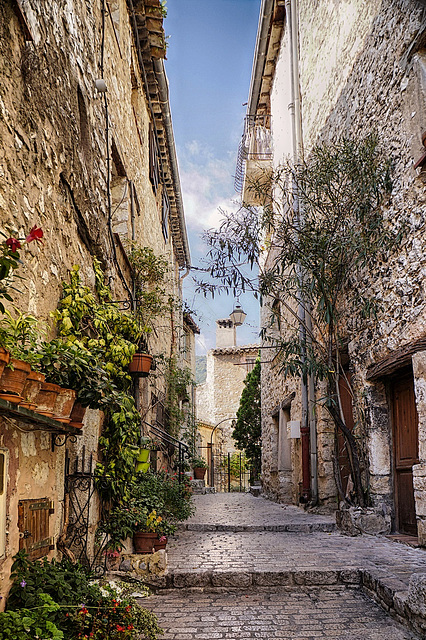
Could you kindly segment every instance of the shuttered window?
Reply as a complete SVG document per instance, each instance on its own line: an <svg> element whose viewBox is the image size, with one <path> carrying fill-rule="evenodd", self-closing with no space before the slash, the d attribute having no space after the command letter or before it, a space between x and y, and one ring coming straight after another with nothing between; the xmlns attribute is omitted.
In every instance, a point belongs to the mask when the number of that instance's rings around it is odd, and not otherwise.
<svg viewBox="0 0 426 640"><path fill-rule="evenodd" d="M27 551L31 559L35 559L40 558L48 554L50 548L51 542L49 534L49 517L51 510L51 506L48 498L21 500L18 504L18 526L20 534L20 543L19 548Z"/></svg>
<svg viewBox="0 0 426 640"><path fill-rule="evenodd" d="M169 233L169 219L170 205L168 196L164 188L163 192L162 205L162 229L164 240L167 241Z"/></svg>
<svg viewBox="0 0 426 640"><path fill-rule="evenodd" d="M158 150L156 138L153 126L150 124L149 133L149 177L153 187L155 195L158 189L159 183L159 165Z"/></svg>

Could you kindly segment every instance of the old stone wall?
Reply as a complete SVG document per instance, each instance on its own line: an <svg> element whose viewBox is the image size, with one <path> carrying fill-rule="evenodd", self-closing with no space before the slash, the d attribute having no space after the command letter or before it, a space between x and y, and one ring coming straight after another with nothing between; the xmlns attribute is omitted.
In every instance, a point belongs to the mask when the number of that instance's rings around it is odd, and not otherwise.
<svg viewBox="0 0 426 640"><path fill-rule="evenodd" d="M125 252L126 241L136 241L139 246L150 246L157 255L164 255L168 261L167 293L173 296L176 304L159 320L157 330L148 338L151 353L168 355L178 350L182 327L179 260L170 228L166 238L162 228L162 184L155 193L149 175L149 128L154 118L147 101L126 0L116 0L114 15L107 8L103 30L102 1L66 0L50 3L27 0L21 3L22 15L15 0L6 0L0 4L0 231L24 236L34 224L43 228L43 246L30 245L22 254L23 261L14 301L21 311L29 312L51 324L50 337L55 333L50 314L56 307L61 294L61 284L74 264L79 264L84 285L94 285L92 259L95 255L102 264L116 300L127 299L131 279ZM50 436L42 432L27 434L1 420L1 447L8 450L9 465L6 505L8 516L7 560L0 558L0 576L7 577L10 566L10 558L18 549L17 524L17 500L26 497L47 497L55 502L55 513L51 518L51 535L56 539L62 527L63 473L64 448L50 451ZM85 419L85 426L74 452L81 453L83 446L96 457L97 441L101 427L100 412L89 412ZM146 380L140 382L142 415L151 421L151 394L164 391L164 379L159 374L154 387ZM95 82L101 77L106 81L107 93L97 92ZM93 533L97 515L94 507L91 528ZM119 232L122 245L113 237L112 232Z"/></svg>
<svg viewBox="0 0 426 640"><path fill-rule="evenodd" d="M303 127L306 155L314 143L320 140L333 140L342 135L362 136L371 131L377 131L383 156L392 162L393 191L385 213L391 224L404 221L405 227L401 244L389 255L381 256L372 271L365 274L362 284L366 293L373 293L382 302L377 318L364 322L352 315L346 318L349 358L355 397L354 402L364 420L356 426L362 439L367 465L364 476L372 504L386 511L393 508L393 450L388 380L384 378L376 381L367 380L367 368L398 348L424 335L426 318L424 293L425 253L424 247L425 205L424 174L413 166L424 152L421 139L424 128L426 54L424 48L424 4L413 0L400 0L388 3L377 1L366 3L357 0L335 3L300 0L300 63ZM276 66L271 98L274 141L274 157L276 165L290 153L288 138L283 134L290 120L283 106L289 98L287 34L286 30ZM320 495L330 495L331 455L327 422L318 415L319 475ZM420 452L424 436L422 393L424 376L420 355L414 362L416 400L419 417L419 436ZM419 531L423 531L423 459L419 453L420 463L413 468ZM263 374L271 388L263 403L269 409L283 395L281 378L274 379L266 370Z"/></svg>
<svg viewBox="0 0 426 640"><path fill-rule="evenodd" d="M235 452L235 446L232 436L232 419L236 416L245 379L257 356L258 348L255 344L238 347L230 347L210 350L207 355L207 376L205 384L197 385L197 418L202 421L214 426L223 421L220 427L223 437L223 452Z"/></svg>

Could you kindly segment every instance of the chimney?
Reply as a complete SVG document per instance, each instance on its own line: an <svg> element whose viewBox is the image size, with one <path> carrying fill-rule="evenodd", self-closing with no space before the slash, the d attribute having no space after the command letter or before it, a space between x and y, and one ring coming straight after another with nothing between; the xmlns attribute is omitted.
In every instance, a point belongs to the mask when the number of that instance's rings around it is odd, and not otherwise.
<svg viewBox="0 0 426 640"><path fill-rule="evenodd" d="M224 319L216 320L216 348L221 348L232 347L236 346L236 329L233 321L229 318Z"/></svg>

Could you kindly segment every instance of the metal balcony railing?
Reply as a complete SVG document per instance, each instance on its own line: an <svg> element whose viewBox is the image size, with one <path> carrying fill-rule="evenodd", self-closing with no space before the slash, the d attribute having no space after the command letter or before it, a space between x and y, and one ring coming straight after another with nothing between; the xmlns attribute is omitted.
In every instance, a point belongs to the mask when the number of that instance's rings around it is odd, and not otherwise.
<svg viewBox="0 0 426 640"><path fill-rule="evenodd" d="M272 143L270 127L270 123L271 119L270 115L257 115L255 116L246 116L244 126L244 132L239 146L236 171L235 184L235 189L240 195L243 191L247 162L252 160L261 162L272 160Z"/></svg>

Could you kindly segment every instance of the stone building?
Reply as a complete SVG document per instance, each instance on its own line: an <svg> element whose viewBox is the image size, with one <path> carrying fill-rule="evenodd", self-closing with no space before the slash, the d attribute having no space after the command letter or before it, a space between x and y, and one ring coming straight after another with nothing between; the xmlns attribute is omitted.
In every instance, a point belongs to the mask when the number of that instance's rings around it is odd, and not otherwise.
<svg viewBox="0 0 426 640"><path fill-rule="evenodd" d="M12 229L22 237L34 224L43 228L45 244L37 250L32 244L25 253L14 301L19 309L48 322L54 335L51 317L61 295L61 282L68 279L70 269L78 263L84 284L94 287L93 256L99 259L116 300L129 301L132 297L132 277L126 250L128 240L149 248L168 261L167 293L177 302L149 337L149 349L152 354L174 355L183 364L180 348L184 349L186 361L192 362L192 324L182 324L180 270L188 267L190 261L164 65L165 49L162 8L159 0L68 0L64 2L39 2L35 0L4 0L0 6L0 227L5 233ZM64 442L73 430L25 419L2 406L0 421L0 573L1 593L6 594L12 556L32 539L31 555L55 554L55 545L63 525L65 449L96 461L102 414L93 410L87 411L84 427L76 445ZM42 509L44 524L36 539L18 523L18 509ZM141 411L148 422L153 422L153 386L144 378L137 387ZM157 375L155 393L164 391L164 381ZM89 526L93 529L97 518L95 502Z"/></svg>
<svg viewBox="0 0 426 640"><path fill-rule="evenodd" d="M361 433L366 459L365 480L376 530L418 534L421 543L426 546L426 421L425 416L426 310L424 293L426 198L424 189L426 81L426 17L424 3L414 0L330 3L324 1L262 0L243 146L245 152L243 198L256 205L247 189L251 178L261 175L265 168L277 167L293 156L293 136L302 134L306 158L317 141L331 141L344 135L360 137L376 129L382 151L393 163L393 188L386 214L389 219L406 221L403 241L387 261L379 264L375 273L366 274L365 288L379 294L382 306L376 319L361 326L348 322L346 329L347 347L345 368L351 378L357 404L365 414ZM303 449L299 432L301 416L301 389L299 380L283 379L271 365L262 365L263 491L278 500L298 502L301 495ZM320 504L338 505L333 469L334 435L319 403L305 434L310 460L310 489L316 493ZM298 134L292 126L292 115L300 106L301 128ZM349 395L345 400L347 421L354 419ZM261 323L266 326L266 310ZM368 528L366 519L359 527Z"/></svg>
<svg viewBox="0 0 426 640"><path fill-rule="evenodd" d="M216 320L216 347L207 352L206 379L204 383L197 385L196 394L197 419L202 426L200 430L204 435L205 450L201 452L211 467L211 461L210 442L216 443L214 455L218 456L236 451L235 443L232 437L232 419L236 416L247 373L253 369L258 353L258 344L236 346L236 326L230 316L228 318ZM209 442L205 441L210 430ZM218 437L217 431L221 432Z"/></svg>

